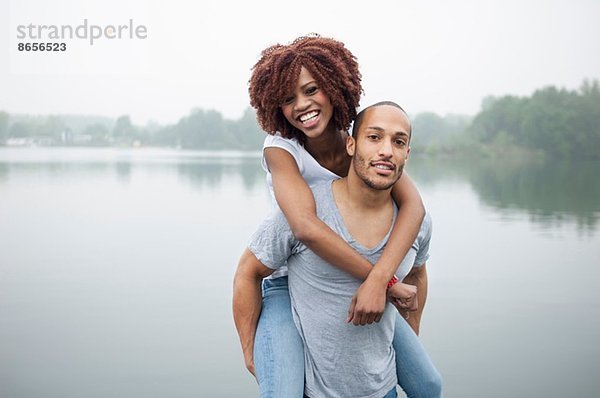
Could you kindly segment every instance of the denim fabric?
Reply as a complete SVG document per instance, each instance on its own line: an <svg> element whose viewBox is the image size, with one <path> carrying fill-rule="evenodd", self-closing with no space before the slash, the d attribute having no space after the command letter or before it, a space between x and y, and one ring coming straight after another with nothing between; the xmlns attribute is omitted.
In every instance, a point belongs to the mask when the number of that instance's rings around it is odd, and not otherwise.
<svg viewBox="0 0 600 398"><path fill-rule="evenodd" d="M406 394L408 398L442 398L442 380L440 375L431 360L420 340L409 325L399 314L396 318L393 346L396 354L396 367L399 384Z"/></svg>
<svg viewBox="0 0 600 398"><path fill-rule="evenodd" d="M254 361L257 379L259 384L260 398L303 397L304 389L304 357L303 344L292 318L291 304L288 287L288 276L271 279L264 279L263 284L263 305L256 332L254 351Z"/></svg>
<svg viewBox="0 0 600 398"><path fill-rule="evenodd" d="M397 392L395 387L394 389L390 390L383 398L397 398Z"/></svg>

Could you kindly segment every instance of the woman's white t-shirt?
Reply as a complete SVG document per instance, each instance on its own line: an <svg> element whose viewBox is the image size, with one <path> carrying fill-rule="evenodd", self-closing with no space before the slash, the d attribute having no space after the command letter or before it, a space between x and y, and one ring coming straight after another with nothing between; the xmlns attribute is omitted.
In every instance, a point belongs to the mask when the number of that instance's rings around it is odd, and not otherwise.
<svg viewBox="0 0 600 398"><path fill-rule="evenodd" d="M267 184L269 189L273 208L278 208L273 189L271 174L264 156L264 149L274 147L283 149L292 155L296 162L300 172L309 187L313 187L314 185L324 181L330 181L341 177L320 165L296 139L290 139L284 138L279 135L268 135L265 139L263 146L262 166L266 173ZM275 278L287 275L287 267L281 267L269 277Z"/></svg>

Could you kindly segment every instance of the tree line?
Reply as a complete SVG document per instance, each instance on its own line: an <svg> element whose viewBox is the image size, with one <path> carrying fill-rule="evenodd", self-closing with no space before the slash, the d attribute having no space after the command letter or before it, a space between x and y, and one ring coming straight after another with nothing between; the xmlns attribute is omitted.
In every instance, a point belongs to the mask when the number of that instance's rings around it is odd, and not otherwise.
<svg viewBox="0 0 600 398"><path fill-rule="evenodd" d="M479 113L475 116L459 115L447 115L443 117L431 112L420 113L412 117L414 139L411 143L413 153L463 155L467 154L502 155L527 151L567 157L599 157L600 139L600 84L595 80L585 81L578 90L559 89L551 86L537 90L529 97L506 96L485 98ZM265 133L258 127L253 109L248 108L238 120L225 119L219 112L212 110L194 109L175 124L161 125L150 123L144 126L133 125L129 116L125 115L112 119L107 117L62 115L42 116L12 115L0 111L0 145L97 146L156 146L186 149L217 150L260 150Z"/></svg>
<svg viewBox="0 0 600 398"><path fill-rule="evenodd" d="M584 81L579 89L571 91L550 86L536 91L529 97L506 96L499 98L487 97L483 102L481 111L476 115L465 132L474 142L494 147L518 147L534 151L540 151L547 154L569 157L600 157L600 86L597 80L593 81Z"/></svg>
<svg viewBox="0 0 600 398"><path fill-rule="evenodd" d="M123 147L156 146L189 149L219 150L223 149L246 150L260 149L265 136L257 125L254 113L249 107L238 120L225 119L219 112L212 110L194 109L187 115L174 124L164 126L151 122L143 126L134 125L128 115L123 115L115 119L104 117L73 115L47 116L10 115L5 112L0 112L0 145L26 146L30 145L53 146L119 146Z"/></svg>

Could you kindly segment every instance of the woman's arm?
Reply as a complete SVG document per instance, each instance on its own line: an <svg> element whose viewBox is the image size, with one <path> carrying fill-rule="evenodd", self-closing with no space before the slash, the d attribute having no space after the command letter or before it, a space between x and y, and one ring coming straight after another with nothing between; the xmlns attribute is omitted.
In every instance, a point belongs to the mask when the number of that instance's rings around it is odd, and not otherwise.
<svg viewBox="0 0 600 398"><path fill-rule="evenodd" d="M399 208L397 216L389 239L384 251L365 281L358 289L356 293L356 299L369 309L385 300L387 284L408 252L417 237L425 212L420 195L414 184L407 174L403 173L402 177L398 180L392 189L392 195Z"/></svg>
<svg viewBox="0 0 600 398"><path fill-rule="evenodd" d="M398 181L392 189L392 195L399 209L391 234L385 249L372 271L367 279L384 288L395 273L398 267L407 254L418 235L425 214L425 210L419 193L415 185L407 174L403 173L402 177Z"/></svg>
<svg viewBox="0 0 600 398"><path fill-rule="evenodd" d="M312 192L303 178L292 155L283 149L274 147L264 149L265 159L271 172L275 197L290 226L295 237L326 261L362 280L365 280L373 268L371 263L363 257L328 226L317 217L315 201ZM378 316L382 314L385 307L386 297L385 292L386 280L379 300L366 300L359 298L354 308L354 313L352 317L354 324L361 324L372 323Z"/></svg>

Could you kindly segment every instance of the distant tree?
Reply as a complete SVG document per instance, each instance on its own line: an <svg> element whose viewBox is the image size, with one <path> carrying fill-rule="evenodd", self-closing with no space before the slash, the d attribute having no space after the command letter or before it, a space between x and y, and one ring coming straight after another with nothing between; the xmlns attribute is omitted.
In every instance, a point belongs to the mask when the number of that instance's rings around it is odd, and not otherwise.
<svg viewBox="0 0 600 398"><path fill-rule="evenodd" d="M597 80L591 82L585 81L577 92L551 86L536 91L529 97L520 98L512 96L490 99L483 104L481 112L476 115L468 129L470 135L480 142L494 146L502 146L511 145L564 157L576 156L589 157L598 157L600 144L600 87Z"/></svg>
<svg viewBox="0 0 600 398"><path fill-rule="evenodd" d="M235 146L240 149L251 150L261 150L266 133L262 131L257 122L255 112L251 107L247 107L242 117L235 122L234 127L234 132L236 145Z"/></svg>
<svg viewBox="0 0 600 398"><path fill-rule="evenodd" d="M578 116L574 124L572 130L577 133L572 135L572 139L575 147L579 149L578 156L589 157L600 157L600 85L597 79L593 81L585 80L579 90L579 95L576 99L576 107L578 110Z"/></svg>
<svg viewBox="0 0 600 398"><path fill-rule="evenodd" d="M158 146L176 147L180 145L178 135L174 125L167 125L159 128L151 135L150 144Z"/></svg>
<svg viewBox="0 0 600 398"><path fill-rule="evenodd" d="M234 145L235 140L230 130L228 125L219 112L212 110L207 111L197 108L192 110L188 116L181 119L175 127L179 145L183 148L198 149L224 149Z"/></svg>
<svg viewBox="0 0 600 398"><path fill-rule="evenodd" d="M445 139L448 128L443 118L434 113L428 112L417 114L413 119L412 124L412 132L414 137L411 141L411 146L415 151L422 152L428 147L438 147Z"/></svg>
<svg viewBox="0 0 600 398"><path fill-rule="evenodd" d="M119 142L129 142L135 139L137 131L135 127L131 122L130 118L127 114L122 116L118 117L113 128L112 134L115 140Z"/></svg>
<svg viewBox="0 0 600 398"><path fill-rule="evenodd" d="M86 135L90 136L91 141L90 142L91 145L108 145L109 141L109 129L103 124L99 123L95 123L86 127L83 133Z"/></svg>
<svg viewBox="0 0 600 398"><path fill-rule="evenodd" d="M34 130L32 127L31 123L21 122L15 122L10 126L9 131L9 137L13 138L19 138L32 137L34 134Z"/></svg>
<svg viewBox="0 0 600 398"><path fill-rule="evenodd" d="M62 118L58 116L51 115L46 117L44 121L37 127L36 136L50 139L54 141L61 141L61 135L66 131L67 127Z"/></svg>
<svg viewBox="0 0 600 398"><path fill-rule="evenodd" d="M540 149L548 153L564 156L570 156L575 150L570 132L576 122L578 110L575 105L576 93L565 90L559 90L554 87L549 87L535 91L531 98L524 100L520 123L523 145L531 149Z"/></svg>
<svg viewBox="0 0 600 398"><path fill-rule="evenodd" d="M410 140L413 153L423 153L434 154L440 152L454 151L459 144L457 139L464 134L471 118L463 115L447 115L443 117L431 112L426 112L418 114L412 118L412 130L414 138Z"/></svg>
<svg viewBox="0 0 600 398"><path fill-rule="evenodd" d="M487 96L483 98L481 102L481 109L485 111L486 110L490 108L497 100L497 97L491 96Z"/></svg>
<svg viewBox="0 0 600 398"><path fill-rule="evenodd" d="M520 124L522 108L524 103L522 99L512 96L506 96L492 101L489 100L486 108L476 115L469 128L469 133L476 139L484 143L490 143L494 141L495 136L501 133L510 136L521 136L521 131Z"/></svg>

